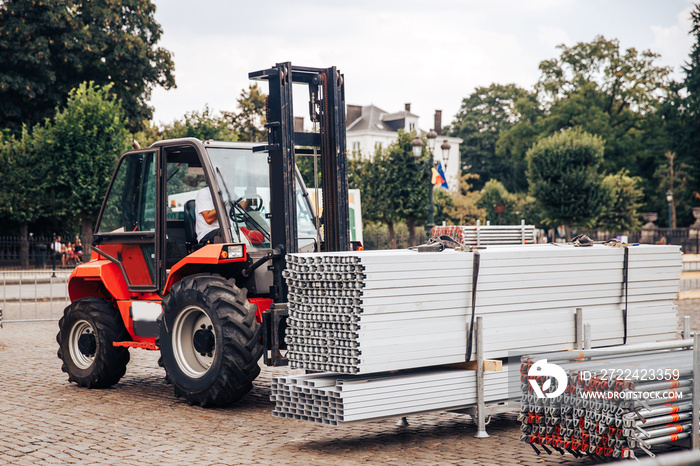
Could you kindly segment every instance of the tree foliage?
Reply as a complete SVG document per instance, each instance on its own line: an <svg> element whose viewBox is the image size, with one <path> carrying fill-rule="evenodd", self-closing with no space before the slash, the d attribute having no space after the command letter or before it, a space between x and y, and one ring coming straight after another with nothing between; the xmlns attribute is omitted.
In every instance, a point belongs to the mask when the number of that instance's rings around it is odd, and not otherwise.
<svg viewBox="0 0 700 466"><path fill-rule="evenodd" d="M591 43L579 43L571 47L560 46L561 54L558 59L546 60L539 65L542 75L537 85L540 100L550 112L543 122L550 132L577 126L606 140L604 167L608 172L616 172L624 168L632 170L634 174L652 175L648 169L663 153L663 134L657 131L661 125L656 112L668 94L670 68L656 65L659 55L649 51L638 52L634 47L622 51L617 40L608 40L599 35Z"/></svg>
<svg viewBox="0 0 700 466"><path fill-rule="evenodd" d="M400 221L405 221L409 229L410 242L414 241L415 225L425 222L429 206L429 199L428 195L430 179L428 156L424 145L423 153L418 160L413 156L411 142L415 136L415 132L406 132L399 130L397 140L385 149L377 151L371 161L353 159L349 165L349 181L350 187L361 189L363 201L363 219L385 223L388 227L392 240L396 237L393 228L394 224Z"/></svg>
<svg viewBox="0 0 700 466"><path fill-rule="evenodd" d="M524 193L512 193L507 190L504 185L497 180L491 179L486 184L479 193L476 205L485 211L485 219L492 224L514 225L519 224L524 220L529 224L541 226L542 221L539 209L534 198ZM500 216L497 211L499 205L503 208Z"/></svg>
<svg viewBox="0 0 700 466"><path fill-rule="evenodd" d="M386 196L386 186L392 176L383 158L381 151L376 151L373 160L358 158L348 159L348 184L351 189L360 189L363 203L362 208L363 221L392 224L397 220L392 211L390 196ZM311 180L313 180L313 171L311 171ZM307 181L307 186L314 186Z"/></svg>
<svg viewBox="0 0 700 466"><path fill-rule="evenodd" d="M605 140L605 155L601 167L608 173L615 173L626 167L632 175L642 177L647 203L656 196L652 180L655 169L663 160L663 154L667 148L667 137L664 130L665 124L660 110L669 97L669 68L656 65L659 56L649 51L640 52L633 48L622 50L617 40L609 40L601 35L590 42L582 42L569 47L559 46L560 56L540 63L541 76L536 86L536 100L524 98L516 102L516 110L520 115L518 122L499 133L496 154L514 160L523 160L527 151L541 138L556 134L562 130L578 127Z"/></svg>
<svg viewBox="0 0 700 466"><path fill-rule="evenodd" d="M58 109L54 118L34 128L32 135L34 150L43 155L42 167L50 176L44 185L50 196L48 205L53 215L79 221L86 246L90 246L93 224L98 214L118 158L128 147L128 133L125 127L125 118L119 102L110 91L110 85L100 87L92 83L84 83L70 93L65 109Z"/></svg>
<svg viewBox="0 0 700 466"><path fill-rule="evenodd" d="M12 136L0 141L0 214L4 218L3 227L6 231L14 227L18 227L21 239L20 244L20 259L22 267L29 267L29 225L40 220L49 214L46 207L49 196L44 187L47 173L41 169L41 155L36 151L32 150L32 140L25 128L19 140Z"/></svg>
<svg viewBox="0 0 700 466"><path fill-rule="evenodd" d="M475 190L471 182L478 179L478 175L468 173L461 176L459 188L455 191L447 191L440 189L436 190L435 195L435 205L436 209L435 218L438 224L444 221L448 224L453 225L471 225L475 224L477 220L484 221L486 217L486 211L478 206L479 192Z"/></svg>
<svg viewBox="0 0 700 466"><path fill-rule="evenodd" d="M700 187L697 182L700 178L700 5L696 5L691 13L692 27L690 32L695 39L688 60L683 68L685 75L683 82L673 83L671 87L672 93L662 110L668 137L668 152L674 154L673 164L677 166L676 175L678 183L673 183L674 209L680 225L687 225L693 222L692 206L700 206ZM674 177L670 177L668 158L657 165L654 180L660 182L663 186L660 191L671 188L671 181ZM652 210L658 211L667 207L661 191L657 195L657 201Z"/></svg>
<svg viewBox="0 0 700 466"><path fill-rule="evenodd" d="M563 45L557 46L561 51L560 57L541 62L539 67L542 75L536 87L546 103L554 104L580 93L591 86L605 96L603 110L612 120L614 124L626 124L635 117L626 111L644 114L655 110L663 89L667 86L670 68L657 66L654 62L660 56L650 51L638 52L634 47L621 52L619 43L617 39L608 40L602 36L598 36L591 42L580 42L571 47Z"/></svg>
<svg viewBox="0 0 700 466"><path fill-rule="evenodd" d="M686 211L690 210L692 206L688 202L688 194L693 188L697 188L694 177L690 173L693 167L683 162L678 160L676 153L668 151L664 154L666 162L658 166L655 176L657 183L659 195L665 195L669 191L673 196L673 200L671 204L671 225L667 226L677 228L677 206Z"/></svg>
<svg viewBox="0 0 700 466"><path fill-rule="evenodd" d="M593 224L598 228L616 232L625 231L637 231L641 226L640 210L642 206L643 193L640 187L641 179L637 177L630 177L628 171L623 169L619 173L606 175L603 181L604 191L609 193L608 201L603 207L601 212Z"/></svg>
<svg viewBox="0 0 700 466"><path fill-rule="evenodd" d="M485 210L487 214L485 218L493 224L500 224L511 225L520 223L520 217L518 207L518 198L507 190L504 185L495 179L490 179L481 190L477 206ZM500 214L496 211L499 207L503 209Z"/></svg>
<svg viewBox="0 0 700 466"><path fill-rule="evenodd" d="M228 119L222 115L217 116L207 105L202 112L195 111L186 113L182 120L176 120L172 123L164 127L160 133L162 139L170 139L190 137L198 138L203 141L209 140L224 141L237 141L238 135L229 128Z"/></svg>
<svg viewBox="0 0 700 466"><path fill-rule="evenodd" d="M569 239L571 226L586 226L600 214L605 204L609 202L609 194L603 183L603 176L598 172L602 162L604 142L600 138L578 129L570 129L540 140L527 153L528 170L527 175L530 187L530 192L542 208L545 219L552 225L564 225Z"/></svg>
<svg viewBox="0 0 700 466"><path fill-rule="evenodd" d="M238 134L239 140L249 142L259 142L267 140L267 132L264 127L266 123L266 116L265 111L267 95L262 92L257 84L251 84L247 90L242 90L240 96L237 100L238 112L224 112L224 116L230 119L233 132Z"/></svg>
<svg viewBox="0 0 700 466"><path fill-rule="evenodd" d="M50 198L45 185L48 173L43 169L41 153L34 146L31 134L25 129L19 138L9 136L0 142L0 165L1 169L0 184L0 213L7 223L11 222L21 225L27 225L49 215L50 211L47 203Z"/></svg>
<svg viewBox="0 0 700 466"><path fill-rule="evenodd" d="M493 84L488 87L479 87L468 97L463 99L460 110L450 127L446 129L451 136L462 138L464 142L460 145L461 163L465 170L480 176L472 181L476 189L481 189L487 181L494 178L504 180L511 190L521 187L521 180L524 173L524 164L512 159L505 153L497 154L496 149L499 135L519 121L521 115L516 104L520 99L529 97L531 93L513 84L503 85Z"/></svg>
<svg viewBox="0 0 700 466"><path fill-rule="evenodd" d="M154 86L175 87L171 53L157 45L163 31L154 18L155 6L150 0L6 0L0 3L0 99L3 103L3 111L0 115L0 127L11 129L16 135L21 131L22 123L32 126L53 115L56 107L61 107L66 103L70 91L82 82L92 81L99 85L113 83L112 92L121 100L130 128L135 130L152 117L152 110L147 104Z"/></svg>

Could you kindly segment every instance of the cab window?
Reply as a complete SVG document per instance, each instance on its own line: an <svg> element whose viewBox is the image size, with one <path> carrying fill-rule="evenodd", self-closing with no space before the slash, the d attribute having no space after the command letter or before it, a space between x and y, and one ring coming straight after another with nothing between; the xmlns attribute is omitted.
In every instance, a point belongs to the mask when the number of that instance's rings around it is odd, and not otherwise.
<svg viewBox="0 0 700 466"><path fill-rule="evenodd" d="M155 232L155 153L126 154L122 159L115 176L105 203L105 207L100 223L97 228L97 233L113 233L138 231Z"/></svg>

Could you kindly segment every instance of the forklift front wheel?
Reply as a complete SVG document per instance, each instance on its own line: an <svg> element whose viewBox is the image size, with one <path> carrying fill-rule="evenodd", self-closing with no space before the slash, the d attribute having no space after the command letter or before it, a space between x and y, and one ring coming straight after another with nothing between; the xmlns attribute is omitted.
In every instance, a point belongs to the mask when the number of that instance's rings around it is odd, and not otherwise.
<svg viewBox="0 0 700 466"><path fill-rule="evenodd" d="M177 282L163 301L163 312L158 319L160 331L157 343L161 351L161 362L177 396L183 396L188 403L203 406L222 406L230 404L238 400L251 390L253 381L261 371L258 362L262 354L262 346L260 342L260 325L255 318L255 307L247 298L247 290L237 287L234 280L211 274L195 274Z"/></svg>

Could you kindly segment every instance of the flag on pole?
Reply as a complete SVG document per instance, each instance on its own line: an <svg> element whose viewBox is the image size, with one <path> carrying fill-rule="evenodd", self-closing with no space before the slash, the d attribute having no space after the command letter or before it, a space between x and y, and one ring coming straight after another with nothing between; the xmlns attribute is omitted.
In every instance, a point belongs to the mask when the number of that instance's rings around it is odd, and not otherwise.
<svg viewBox="0 0 700 466"><path fill-rule="evenodd" d="M431 170L432 172L432 176L431 183L434 185L441 185L446 182L445 181L443 177L439 174L438 170L434 167L433 166Z"/></svg>
<svg viewBox="0 0 700 466"><path fill-rule="evenodd" d="M437 170L434 166L432 169L432 179L431 181L433 185L441 185L444 189L449 189L447 184L445 175L440 161L438 161Z"/></svg>

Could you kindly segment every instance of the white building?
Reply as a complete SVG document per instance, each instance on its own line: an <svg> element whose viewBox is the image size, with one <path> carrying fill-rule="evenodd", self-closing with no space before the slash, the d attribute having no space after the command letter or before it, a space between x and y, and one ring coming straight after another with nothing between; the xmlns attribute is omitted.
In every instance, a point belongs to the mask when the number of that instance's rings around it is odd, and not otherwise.
<svg viewBox="0 0 700 466"><path fill-rule="evenodd" d="M428 132L419 128L419 117L410 112L410 104L406 104L404 110L394 113L388 113L373 105L363 106L347 105L347 114L346 118L347 130L346 134L348 157L372 158L378 148L385 148L397 140L399 128L409 132L415 130L422 136ZM433 128L438 134L435 144L434 156L435 162L441 160L450 191L459 187L460 170L460 158L459 145L464 141L459 138L451 137L440 134L442 129L441 118L441 110L436 110ZM447 164L442 159L442 152L441 147L445 142L450 146Z"/></svg>

